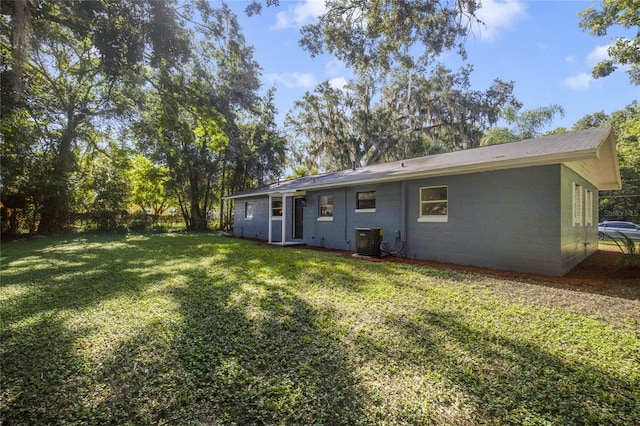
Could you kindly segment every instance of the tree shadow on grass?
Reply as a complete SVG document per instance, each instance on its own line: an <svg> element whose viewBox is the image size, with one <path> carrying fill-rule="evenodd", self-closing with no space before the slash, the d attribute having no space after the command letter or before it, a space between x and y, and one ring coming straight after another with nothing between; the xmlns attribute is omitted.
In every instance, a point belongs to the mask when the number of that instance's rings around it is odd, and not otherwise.
<svg viewBox="0 0 640 426"><path fill-rule="evenodd" d="M96 360L89 359L82 353L92 351L92 337L114 322L120 322L122 336L132 333L123 317L130 313L113 308L122 300L125 309L143 305L147 290L170 276L170 271L155 271L154 265L177 261L176 257L168 250L158 248L168 242L159 236L152 239L140 237L131 239L121 235L101 236L86 235L69 239L60 237L26 242L15 242L3 247L2 271L0 288L3 293L0 330L1 364L0 423L15 424L57 424L72 419L89 421L82 411L87 372L95 368ZM99 344L117 346L119 341L103 342Z"/></svg>
<svg viewBox="0 0 640 426"><path fill-rule="evenodd" d="M89 245L67 246L60 244L14 261L0 286L21 289L22 293L3 304L2 344L2 421L11 424L99 423L110 424L359 424L387 422L475 423L639 424L638 381L635 377L617 377L593 366L573 364L529 342L474 329L453 316L415 306L396 314L391 309L362 324L385 334L383 342L358 335L353 323L341 321L331 307L339 297L357 294L356 309L373 310L366 301L379 297L381 306L394 308L388 291L404 292L408 287L389 281L379 293L368 288L367 274L387 269L321 256L298 255L296 251L267 250L239 241L183 236L177 240L157 235L149 239L113 239L115 243L127 242L115 252L109 240L98 239ZM422 401L373 390L381 376L416 374L418 387L432 379L432 373L464 400L460 408L434 400L424 413L413 414ZM366 387L355 371L367 366L367 358L374 357L380 370L366 372ZM59 261L30 272L29 266L50 260ZM398 411L390 416L380 412L388 406ZM341 346L355 334L348 349ZM438 418L438 408L450 413ZM324 285L333 293L321 293ZM103 345L99 352L91 345Z"/></svg>
<svg viewBox="0 0 640 426"><path fill-rule="evenodd" d="M263 268L273 272L272 265L262 259L252 259L252 268L234 258L220 262L231 273L221 282L212 277L208 280L192 280L189 285L174 291L185 319L184 330L174 344L191 382L199 384L192 389L190 401L198 407L199 419L205 423L220 422L248 425L257 424L361 424L363 420L361 397L363 393L336 338L330 312L324 311L312 306L292 291L290 279L274 271L270 276L256 278L255 272Z"/></svg>
<svg viewBox="0 0 640 426"><path fill-rule="evenodd" d="M290 290L290 281L274 272L270 277L256 278L257 272L271 269L269 263L251 253L233 250L227 255L215 256L216 269L191 269L182 271L185 283L166 291L179 304L180 324L165 342L150 339L158 331L146 331L116 349L114 359L100 370L100 381L108 384L108 397L94 410L97 415L111 414L111 421L149 424L167 422L206 424L312 424L351 425L364 423L361 399L363 393L336 338L332 334L334 325L330 313L314 308Z"/></svg>
<svg viewBox="0 0 640 426"><path fill-rule="evenodd" d="M21 293L10 300L0 335L3 340L3 390L0 420L9 424L57 424L66 422L124 424L184 423L289 424L357 424L362 422L361 390L334 335L330 314L313 307L289 289L291 276L282 276L270 263L241 244L194 238L190 245L182 240L174 252L156 244L172 244L170 239L130 241L121 236L84 243L56 243L38 248L20 259L8 259L12 269L2 278L5 288L20 287ZM271 271L276 277L255 278L255 270ZM116 311L122 302L126 312ZM154 300L165 296L167 302ZM115 332L109 322L117 323ZM163 308L172 315L163 316Z"/></svg>
<svg viewBox="0 0 640 426"><path fill-rule="evenodd" d="M461 322L453 315L434 312L425 309L411 319L401 316L388 315L386 323L406 339L407 344L402 355L380 352L381 360L409 363L441 376L454 391L464 396L467 405L473 408L471 417L456 420L460 424L472 424L480 418L482 424L542 424L623 425L640 423L640 382L636 376L620 377L599 369L595 366L566 361L527 341L509 338L474 329Z"/></svg>
<svg viewBox="0 0 640 426"><path fill-rule="evenodd" d="M68 240L39 241L29 255L18 258L9 257L3 260L3 272L0 288L19 286L21 290L19 296L9 301L4 305L4 316L15 322L45 312L86 309L106 299L113 298L126 293L138 293L160 276L153 276L153 271L143 276L141 272L146 260L150 265L170 259L165 255L164 259L151 259L145 245L149 240L127 241L125 236L117 236L76 238Z"/></svg>

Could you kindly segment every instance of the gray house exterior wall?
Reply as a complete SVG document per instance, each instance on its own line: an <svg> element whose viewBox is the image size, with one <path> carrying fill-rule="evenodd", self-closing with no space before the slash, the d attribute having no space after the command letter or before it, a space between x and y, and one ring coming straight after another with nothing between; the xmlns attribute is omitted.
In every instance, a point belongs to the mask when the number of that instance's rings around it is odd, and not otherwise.
<svg viewBox="0 0 640 426"><path fill-rule="evenodd" d="M234 235L239 237L260 239L261 240L268 240L269 200L268 196L262 196L237 200L234 204ZM282 218L274 218L272 221L272 241L281 241L282 231ZM292 197L288 197L286 201L286 211L287 217L291 218L293 203ZM288 218L286 232L286 238L291 241L293 233L292 221ZM253 209L254 213L252 218L245 218L246 203L253 203Z"/></svg>
<svg viewBox="0 0 640 426"><path fill-rule="evenodd" d="M393 231L400 229L400 220L401 182L392 182L373 185L365 185L306 192L306 200L304 230L304 242L309 245L330 248L351 250L355 248L355 228L366 228L375 227L383 229L383 241L394 242ZM376 191L376 205L375 212L370 211L360 212L356 210L357 192ZM318 220L319 212L319 197L325 195L333 195L333 221Z"/></svg>
<svg viewBox="0 0 640 426"><path fill-rule="evenodd" d="M408 256L458 264L481 266L490 268L559 275L560 206L560 166L552 165L465 175L452 176L408 182L408 222ZM444 223L421 223L417 221L419 210L417 196L420 186L448 185L448 221Z"/></svg>
<svg viewBox="0 0 640 426"><path fill-rule="evenodd" d="M268 236L268 197L259 197L255 198L250 198L241 200L237 200L234 204L234 235L246 238L254 238L263 240L267 240ZM245 218L245 209L247 203L253 203L254 212L253 217L249 219Z"/></svg>
<svg viewBox="0 0 640 426"><path fill-rule="evenodd" d="M597 249L597 189L563 164L550 165L466 174L306 191L303 226L303 238L297 241L313 246L339 249L354 250L355 227L378 227L383 229L383 241L393 246L397 230L406 245L406 257L550 275L562 275ZM268 196L235 200L234 235L266 240L268 236ZM446 222L418 222L420 187L443 186L448 187L448 215ZM595 201L591 207L593 220L592 225L575 226L573 218L573 199L574 183L593 192ZM356 193L376 190L376 211L356 212ZM319 198L323 195L331 195L333 199L333 220L319 219ZM293 197L287 197L287 240L292 240L293 228L292 211ZM273 220L272 241L281 241L281 221ZM244 215L245 202L254 202L254 219L246 220Z"/></svg>

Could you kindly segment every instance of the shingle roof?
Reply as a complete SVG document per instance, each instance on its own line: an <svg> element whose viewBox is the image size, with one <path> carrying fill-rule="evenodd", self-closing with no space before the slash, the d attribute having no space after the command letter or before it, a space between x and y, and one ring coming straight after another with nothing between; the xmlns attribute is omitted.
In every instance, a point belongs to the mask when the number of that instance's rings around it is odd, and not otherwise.
<svg viewBox="0 0 640 426"><path fill-rule="evenodd" d="M226 198L242 198L251 196L273 194L367 183L472 173L513 168L555 164L565 164L582 175L599 189L620 189L620 179L618 163L611 128L605 127L569 133L558 134L508 143L440 154L374 165L359 168L298 178L274 183L233 195Z"/></svg>

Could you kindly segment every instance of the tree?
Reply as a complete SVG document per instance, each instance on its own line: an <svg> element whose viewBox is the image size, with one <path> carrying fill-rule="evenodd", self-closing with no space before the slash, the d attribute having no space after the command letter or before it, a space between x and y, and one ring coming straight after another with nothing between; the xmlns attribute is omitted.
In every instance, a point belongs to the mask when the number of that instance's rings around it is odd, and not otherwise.
<svg viewBox="0 0 640 426"><path fill-rule="evenodd" d="M573 130L576 131L592 128L595 128L607 126L609 122L609 117L604 111L600 111L590 115L587 115L577 121L573 126Z"/></svg>
<svg viewBox="0 0 640 426"><path fill-rule="evenodd" d="M274 89L270 89L252 110L247 113L238 126L240 143L229 153L228 162L230 166L231 183L228 188L229 192L237 192L253 186L260 186L278 179L281 175L284 169L286 157L286 138L280 133L275 122L277 111L274 104Z"/></svg>
<svg viewBox="0 0 640 426"><path fill-rule="evenodd" d="M277 112L274 103L274 97L275 89L272 88L252 107L234 119L235 129L224 154L223 168L220 180L220 228L225 229L230 224L231 210L231 204L226 204L223 198L224 195L241 191L275 181L281 176L286 163L287 141L276 126L275 119Z"/></svg>
<svg viewBox="0 0 640 426"><path fill-rule="evenodd" d="M76 169L78 143L91 144L98 142L99 132L95 125L97 119L105 120L116 108L114 99L118 97L119 88L105 79L101 72L101 61L88 38L78 39L62 26L52 24L33 30L32 35L29 62L24 64L24 73L29 76L29 83L24 89L27 96L20 107L2 116L3 139L8 145L6 154L21 159L16 164L8 163L3 164L3 185L3 197L20 186L29 190L28 196L40 217L38 232L43 233L63 232L70 221L72 208L72 175ZM25 159L24 154L32 155L34 159ZM19 183L10 180L19 178ZM26 177L20 177L23 172Z"/></svg>
<svg viewBox="0 0 640 426"><path fill-rule="evenodd" d="M75 175L77 181L73 187L73 194L75 198L74 209L77 213L80 206L87 217L102 230L114 230L122 225L122 218L127 216L132 197L131 190L131 181L125 177L130 173L131 162L129 149L117 146L115 142L110 141L105 148L86 153L78 162L78 171Z"/></svg>
<svg viewBox="0 0 640 426"><path fill-rule="evenodd" d="M180 61L190 55L185 29L176 23L178 16L174 1L132 0L110 1L85 1L3 0L0 10L3 16L2 27L5 38L3 42L3 93L11 93L13 97L3 98L3 114L13 109L23 98L24 69L30 59L32 32L50 28L59 28L65 31L71 39L83 40L96 48L106 75L115 80L131 75L136 66L146 62L155 67L162 59Z"/></svg>
<svg viewBox="0 0 640 426"><path fill-rule="evenodd" d="M131 186L131 197L133 202L143 210L148 209L155 214L162 214L169 206L170 197L166 187L169 177L169 170L165 167L154 164L150 159L139 154L135 154L131 160L131 166L127 174L128 180Z"/></svg>
<svg viewBox="0 0 640 426"><path fill-rule="evenodd" d="M40 129L37 123L25 109L18 114L4 115L0 122L0 131L2 135L2 143L0 143L0 194L2 221L2 233L16 234L27 229L31 234L37 230L38 217L34 201L35 194L39 194L39 182L44 179L42 172L48 159L45 154L35 148L40 137Z"/></svg>
<svg viewBox="0 0 640 426"><path fill-rule="evenodd" d="M519 112L517 108L509 107L501 111L502 117L511 127L499 127L488 130L482 139L481 145L485 146L510 142L517 140L529 139L537 137L543 134L543 130L551 124L557 115L564 116L564 109L561 105L555 104L530 110Z"/></svg>
<svg viewBox="0 0 640 426"><path fill-rule="evenodd" d="M329 169L349 168L354 163L358 166L425 155L442 151L478 147L483 130L497 121L501 109L507 106L520 106L512 94L513 84L495 80L491 87L485 91L474 91L470 89L469 75L472 69L468 66L456 73L442 66L436 66L427 76L401 69L395 69L387 76L376 76L372 73L362 74L343 89L333 88L326 82L318 86L313 93L306 93L287 116L287 123L295 133L303 136L303 147L298 152L315 161L307 161L307 167L316 167L322 164Z"/></svg>
<svg viewBox="0 0 640 426"><path fill-rule="evenodd" d="M135 127L135 134L142 148L149 154L151 159L169 170L168 186L177 198L188 230L206 230L215 205L222 195L224 178L227 166L241 150L242 139L237 122L239 114L254 107L259 97L257 91L260 85L258 75L259 68L252 57L252 49L246 46L236 18L226 6L219 9L209 9L202 16L203 22L192 22L195 31L200 31L199 43L191 47L194 53L189 62L170 67L162 67L148 79L152 87L148 92L147 104L141 118Z"/></svg>
<svg viewBox="0 0 640 426"><path fill-rule="evenodd" d="M593 5L579 13L581 17L580 27L592 35L604 37L612 26L619 26L636 31L635 39L619 37L610 45L608 51L610 58L599 62L593 69L593 77L598 78L608 76L620 66L628 66L628 73L632 84L640 85L640 2L632 0L602 0L601 9L597 10Z"/></svg>
<svg viewBox="0 0 640 426"><path fill-rule="evenodd" d="M455 48L465 58L464 42L473 25L479 23L475 14L481 3L475 0L394 0L390 1L372 0L326 0L326 12L319 17L318 22L302 28L301 45L314 56L326 51L358 70L362 71L371 67L381 70L390 70L394 64L401 64L406 67L425 65L445 51ZM412 55L414 51L421 51L417 63Z"/></svg>
<svg viewBox="0 0 640 426"><path fill-rule="evenodd" d="M478 147L484 131L498 122L502 110L521 108L521 103L513 96L514 82L504 82L497 78L486 91L471 90L470 76L472 71L472 66L463 67L456 73L441 65L433 67L429 76L415 75L406 78L406 74L401 71L392 86L402 102L402 107L412 129L424 133L430 141L442 143L448 150L454 150Z"/></svg>
<svg viewBox="0 0 640 426"><path fill-rule="evenodd" d="M71 221L74 208L81 204L86 211L96 206L95 189L99 182L111 194L116 194L116 177L126 184L126 174L113 175L112 150L104 145L120 128L129 128L127 120L137 122L136 131L154 164L171 172L165 185L180 199L188 229L204 229L216 203L223 194L224 177L245 141L236 122L240 114L256 107L259 101L259 68L243 38L237 20L225 5L215 10L207 2L195 1L186 3L126 0L119 2L103 0L94 2L22 0L1 2L2 104L2 187L0 194L4 206L26 210L32 205L32 223L39 223L39 232L62 232ZM277 145L270 136L274 128L255 132L257 138ZM263 169L265 177L275 172L282 163L273 161ZM88 167L96 156L96 169ZM227 150L232 141L234 150Z"/></svg>
<svg viewBox="0 0 640 426"><path fill-rule="evenodd" d="M197 89L203 85L186 68L178 72L174 70L170 73L162 70L154 82L156 91L147 95L148 104L140 120L136 125L134 134L142 148L150 155L152 159L168 169L170 174L168 186L178 200L187 230L205 230L207 226L207 215L211 206L211 186L215 176L220 154L229 140L222 130L224 119L211 103L204 93Z"/></svg>
<svg viewBox="0 0 640 426"><path fill-rule="evenodd" d="M15 205L33 205L33 224L38 223L38 233L63 232L71 222L78 170L78 152L103 140L102 131L108 131L108 117L123 114L128 108L124 85L132 86L140 83L136 73L142 63L155 65L168 58L178 60L188 53L185 49L185 31L174 24L177 15L172 2L134 1L111 2L107 1L83 2L69 1L49 2L37 0L12 0L1 2L2 115L3 159L14 158L16 163L3 161L2 174L2 198Z"/></svg>
<svg viewBox="0 0 640 426"><path fill-rule="evenodd" d="M331 170L349 168L353 164L360 166L362 162L368 163L371 156L374 141L369 137L373 129L366 125L372 120L372 91L376 90L365 79L358 84L353 82L343 90L331 87L327 81L317 86L313 93L306 92L302 100L296 101L292 110L287 116L287 123L292 128L296 135L302 135L307 143L304 150L299 152L298 161L302 160L302 156L306 155L308 159ZM384 138L383 134L377 133L376 138Z"/></svg>

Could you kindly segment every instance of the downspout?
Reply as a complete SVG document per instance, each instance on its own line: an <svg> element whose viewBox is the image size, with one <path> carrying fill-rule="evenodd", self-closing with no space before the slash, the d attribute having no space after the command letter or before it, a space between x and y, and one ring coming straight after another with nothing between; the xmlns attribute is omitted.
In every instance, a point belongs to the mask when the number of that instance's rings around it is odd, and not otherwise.
<svg viewBox="0 0 640 426"><path fill-rule="evenodd" d="M273 195L269 194L268 199L268 244L272 244L272 219L273 221L272 212L272 196Z"/></svg>
<svg viewBox="0 0 640 426"><path fill-rule="evenodd" d="M347 193L347 189L345 186L344 191L344 240L348 245L348 249L351 250L350 240L348 236L348 220Z"/></svg>
<svg viewBox="0 0 640 426"><path fill-rule="evenodd" d="M404 179L400 184L400 203L401 207L400 222L400 227L402 234L399 239L405 241L405 246L404 248L406 254L407 250L407 193L406 195L407 189L407 185Z"/></svg>

